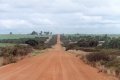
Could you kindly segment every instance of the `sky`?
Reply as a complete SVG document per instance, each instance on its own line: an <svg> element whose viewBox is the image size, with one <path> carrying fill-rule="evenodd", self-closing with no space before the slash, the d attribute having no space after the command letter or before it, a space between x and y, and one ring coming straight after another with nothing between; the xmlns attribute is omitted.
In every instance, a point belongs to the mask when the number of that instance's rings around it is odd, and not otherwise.
<svg viewBox="0 0 120 80"><path fill-rule="evenodd" d="M16 33L28 33L34 30L39 32L39 31L43 30L44 31L51 31L54 33L74 33L93 34L120 34L120 0L0 0L0 33L2 33L2 34L11 32Z"/></svg>

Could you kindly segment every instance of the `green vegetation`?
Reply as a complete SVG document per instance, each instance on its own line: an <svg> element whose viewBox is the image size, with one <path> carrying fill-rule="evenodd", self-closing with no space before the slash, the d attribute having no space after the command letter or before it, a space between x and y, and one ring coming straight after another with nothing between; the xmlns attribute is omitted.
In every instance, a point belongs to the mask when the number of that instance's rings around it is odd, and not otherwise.
<svg viewBox="0 0 120 80"><path fill-rule="evenodd" d="M57 35L53 35L51 39L50 39L48 43L45 43L46 47L46 48L50 48L57 43Z"/></svg>
<svg viewBox="0 0 120 80"><path fill-rule="evenodd" d="M7 34L0 34L0 40L7 39L14 39L27 38L31 38L40 37L37 35L33 35L21 34L11 34L13 35Z"/></svg>
<svg viewBox="0 0 120 80"><path fill-rule="evenodd" d="M29 38L42 37L48 37L53 34L51 33L53 32L49 32L41 31L39 32L33 31L29 34L13 34L11 31L10 34L0 34L0 40L13 39L18 39L25 38Z"/></svg>
<svg viewBox="0 0 120 80"><path fill-rule="evenodd" d="M95 67L100 68L102 67L100 66L104 66L104 69L99 69L104 72L110 71L113 76L113 74L114 72L117 77L120 77L120 39L119 35L114 35L116 36L112 35L113 36L107 35L88 35L82 34L84 35L75 34L77 35L61 35L61 41L63 42L63 46L67 49L65 50L84 50L82 51L90 52L89 54L85 55L83 55L82 59L87 63Z"/></svg>
<svg viewBox="0 0 120 80"><path fill-rule="evenodd" d="M5 47L10 46L14 46L16 44L6 43L0 43L0 47Z"/></svg>
<svg viewBox="0 0 120 80"><path fill-rule="evenodd" d="M19 36L15 37L15 34L13 39L13 37L11 38L5 38L0 40L1 43L0 44L1 48L0 46L0 56L3 57L4 61L3 59L4 63L3 61L4 66L6 64L13 63L17 61L25 56L30 55L36 55L42 50L46 49L47 48L51 48L55 43L56 45L57 40L57 36L55 35L50 35L50 37L52 36L52 38L50 38L50 40L49 41L49 37L43 37L45 36L39 37L37 35L37 37L33 35L35 37L29 37L29 39L27 35L27 37L24 36L26 38L20 38L23 37L22 35L21 37ZM13 36L13 34L12 34L8 36Z"/></svg>
<svg viewBox="0 0 120 80"><path fill-rule="evenodd" d="M44 52L44 50L33 50L32 55L33 56L35 56Z"/></svg>
<svg viewBox="0 0 120 80"><path fill-rule="evenodd" d="M14 39L6 39L0 40L0 43L8 43L21 44L25 44L26 41L31 40L35 40L39 42L42 41L46 41L44 40L48 39L48 37L37 37L33 38L26 38Z"/></svg>

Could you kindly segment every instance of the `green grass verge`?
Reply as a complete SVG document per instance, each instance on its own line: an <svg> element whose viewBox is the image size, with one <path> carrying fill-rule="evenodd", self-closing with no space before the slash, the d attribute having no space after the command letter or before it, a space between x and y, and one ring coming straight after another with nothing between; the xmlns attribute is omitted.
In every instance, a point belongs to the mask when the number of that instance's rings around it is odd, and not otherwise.
<svg viewBox="0 0 120 80"><path fill-rule="evenodd" d="M5 39L14 39L27 38L32 38L39 37L41 36L33 35L21 34L15 34L11 35L7 34L0 34L0 40Z"/></svg>
<svg viewBox="0 0 120 80"><path fill-rule="evenodd" d="M35 56L40 54L44 52L44 50L35 50L32 52L32 56Z"/></svg>
<svg viewBox="0 0 120 80"><path fill-rule="evenodd" d="M0 47L5 47L10 46L14 46L16 44L8 43L0 43Z"/></svg>

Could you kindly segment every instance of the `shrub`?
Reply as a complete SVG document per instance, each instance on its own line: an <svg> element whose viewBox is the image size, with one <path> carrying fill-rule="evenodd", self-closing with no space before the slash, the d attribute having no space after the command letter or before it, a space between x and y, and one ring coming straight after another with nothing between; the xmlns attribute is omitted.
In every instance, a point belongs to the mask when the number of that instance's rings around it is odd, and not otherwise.
<svg viewBox="0 0 120 80"><path fill-rule="evenodd" d="M94 48L87 48L81 47L77 49L80 50L87 52L96 52L100 51L100 49Z"/></svg>
<svg viewBox="0 0 120 80"><path fill-rule="evenodd" d="M5 64L12 63L17 61L17 57L24 56L31 52L32 51L32 47L31 47L27 45L16 45L13 47L5 47L1 49L3 58L4 58L4 62L3 63Z"/></svg>
<svg viewBox="0 0 120 80"><path fill-rule="evenodd" d="M86 54L86 58L89 62L93 62L104 61L109 61L110 59L110 58L107 54L99 52L94 52L96 53L91 53L87 55Z"/></svg>
<svg viewBox="0 0 120 80"><path fill-rule="evenodd" d="M120 68L120 59L114 59L104 64L105 66L110 68L111 67L115 67Z"/></svg>
<svg viewBox="0 0 120 80"><path fill-rule="evenodd" d="M75 49L76 45L74 44L70 44L66 46L66 51L71 49Z"/></svg>
<svg viewBox="0 0 120 80"><path fill-rule="evenodd" d="M115 75L118 77L120 77L120 59L118 58L119 59L116 58L110 61L106 62L105 61L103 65L105 65L105 67L109 68L110 70L110 68L114 69Z"/></svg>
<svg viewBox="0 0 120 80"><path fill-rule="evenodd" d="M15 45L12 51L11 50L11 54L15 55L16 56L17 55L21 55L22 56L26 55L32 51L32 47L28 45ZM16 53L17 54L15 54L15 53Z"/></svg>
<svg viewBox="0 0 120 80"><path fill-rule="evenodd" d="M38 42L34 40L29 40L25 41L25 43L31 45L29 46L33 46L33 47L38 45Z"/></svg>
<svg viewBox="0 0 120 80"><path fill-rule="evenodd" d="M77 43L78 46L81 47L96 47L98 45L98 41L96 40L79 40Z"/></svg>
<svg viewBox="0 0 120 80"><path fill-rule="evenodd" d="M32 40L27 40L25 43L33 47L33 48L42 50L46 48L44 41L40 41Z"/></svg>

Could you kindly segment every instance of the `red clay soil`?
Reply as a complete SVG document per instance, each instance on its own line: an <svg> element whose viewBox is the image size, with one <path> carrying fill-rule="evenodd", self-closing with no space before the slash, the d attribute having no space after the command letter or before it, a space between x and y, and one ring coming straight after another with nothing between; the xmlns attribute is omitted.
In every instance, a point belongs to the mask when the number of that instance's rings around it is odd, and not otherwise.
<svg viewBox="0 0 120 80"><path fill-rule="evenodd" d="M60 36L58 36L57 44L55 45L53 49L51 49L43 54L33 57L22 60L17 63L7 65L0 68L0 80L115 80L114 78L109 76L102 73L97 73L98 70L88 65L83 63L80 59L76 58L75 56L64 51L60 44Z"/></svg>

